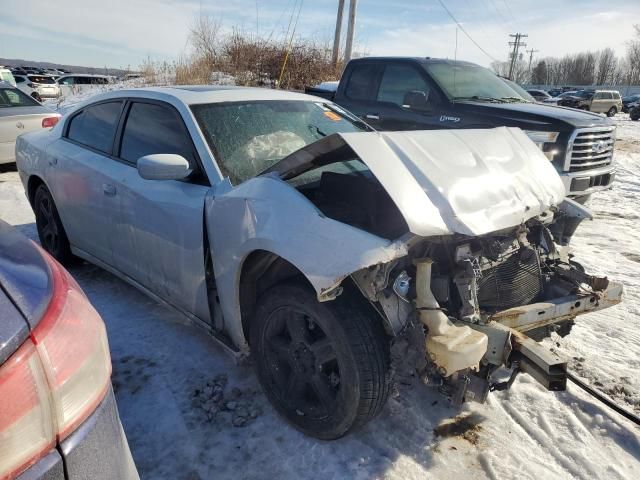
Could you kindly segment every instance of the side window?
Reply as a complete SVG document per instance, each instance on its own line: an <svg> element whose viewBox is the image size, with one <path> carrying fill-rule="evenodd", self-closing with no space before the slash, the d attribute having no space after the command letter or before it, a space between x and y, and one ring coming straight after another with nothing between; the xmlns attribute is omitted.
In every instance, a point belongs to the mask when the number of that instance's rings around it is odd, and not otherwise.
<svg viewBox="0 0 640 480"><path fill-rule="evenodd" d="M16 84L22 83L26 82L25 81L24 77L18 76L15 77Z"/></svg>
<svg viewBox="0 0 640 480"><path fill-rule="evenodd" d="M74 79L74 77L65 77L59 81L60 84L65 85L73 85L75 84Z"/></svg>
<svg viewBox="0 0 640 480"><path fill-rule="evenodd" d="M91 78L89 77L78 77L75 79L75 83L81 85L90 85L91 83Z"/></svg>
<svg viewBox="0 0 640 480"><path fill-rule="evenodd" d="M378 101L394 103L402 107L405 102L405 95L411 92L424 92L426 101L425 106L429 99L430 89L424 78L420 74L418 70L411 66L407 65L388 65L385 69L381 82L377 98Z"/></svg>
<svg viewBox="0 0 640 480"><path fill-rule="evenodd" d="M615 100L619 100L620 98L620 94L617 92L613 92L613 97Z"/></svg>
<svg viewBox="0 0 640 480"><path fill-rule="evenodd" d="M68 130L66 135L69 139L98 150L105 153L110 154L122 106L122 101L113 101L99 104L87 107L78 114L74 115L70 120Z"/></svg>
<svg viewBox="0 0 640 480"><path fill-rule="evenodd" d="M604 94L601 92L596 92L594 95L593 100L600 100L604 99Z"/></svg>
<svg viewBox="0 0 640 480"><path fill-rule="evenodd" d="M121 142L120 157L129 162L135 164L140 157L152 154L180 154L189 161L191 168L195 169L196 162L190 137L179 115L174 109L167 106L149 103L132 103L123 132Z"/></svg>
<svg viewBox="0 0 640 480"><path fill-rule="evenodd" d="M610 92L605 92L603 93L604 99L610 100L613 99L613 94Z"/></svg>
<svg viewBox="0 0 640 480"><path fill-rule="evenodd" d="M346 97L353 100L372 100L375 94L374 90L375 86L377 72L378 70L375 65L365 65L356 65L351 72L345 92Z"/></svg>

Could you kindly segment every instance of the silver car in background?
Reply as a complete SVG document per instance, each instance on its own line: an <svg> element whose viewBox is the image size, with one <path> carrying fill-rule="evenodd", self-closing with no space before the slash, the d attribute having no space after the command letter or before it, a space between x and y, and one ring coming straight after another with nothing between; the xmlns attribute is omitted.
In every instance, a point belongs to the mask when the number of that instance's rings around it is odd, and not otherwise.
<svg viewBox="0 0 640 480"><path fill-rule="evenodd" d="M111 272L206 328L238 357L251 354L261 386L277 411L301 432L323 439L336 439L375 417L385 405L396 374L422 378L458 404L466 400L485 401L490 390L508 388L512 383L491 376L502 364L531 374L551 391L566 388L566 362L531 340L559 329L568 334L575 316L619 303L623 286L585 273L565 247L581 219L590 217L587 209L568 199L559 174L533 142L518 128L397 132L378 132L326 99L279 90L200 86L122 90L98 95L73 109L52 131L21 136L15 149L20 176L35 214L38 233L44 248L63 262L76 255Z"/></svg>
<svg viewBox="0 0 640 480"><path fill-rule="evenodd" d="M18 89L5 82L0 82L0 164L15 162L15 142L17 137L24 133L53 127L58 122L60 115L45 107Z"/></svg>

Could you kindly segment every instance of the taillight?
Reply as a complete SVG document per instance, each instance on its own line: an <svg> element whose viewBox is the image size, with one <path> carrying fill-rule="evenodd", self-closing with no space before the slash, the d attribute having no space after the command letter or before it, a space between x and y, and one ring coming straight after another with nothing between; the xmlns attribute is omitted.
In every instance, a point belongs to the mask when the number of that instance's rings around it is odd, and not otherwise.
<svg viewBox="0 0 640 480"><path fill-rule="evenodd" d="M59 116L56 116L52 117L48 117L43 119L42 122L42 128L51 128L55 126L58 122L60 118Z"/></svg>
<svg viewBox="0 0 640 480"><path fill-rule="evenodd" d="M42 320L32 332L30 337L0 368L0 478L11 478L46 454L57 441L61 441L77 428L95 409L105 395L110 385L111 365L105 326L98 314L88 301L76 283L64 269L43 252L49 264L53 279L53 295Z"/></svg>

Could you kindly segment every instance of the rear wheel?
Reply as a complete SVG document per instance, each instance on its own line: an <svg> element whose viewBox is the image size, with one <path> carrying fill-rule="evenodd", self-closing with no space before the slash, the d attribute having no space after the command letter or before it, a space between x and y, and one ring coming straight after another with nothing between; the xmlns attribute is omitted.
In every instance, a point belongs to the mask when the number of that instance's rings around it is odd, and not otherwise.
<svg viewBox="0 0 640 480"><path fill-rule="evenodd" d="M71 252L69 242L52 197L47 187L43 184L37 188L34 198L34 209L35 213L37 230L41 245L46 251L63 264L68 263L74 258Z"/></svg>
<svg viewBox="0 0 640 480"><path fill-rule="evenodd" d="M251 325L250 342L258 377L267 396L278 412L296 428L308 435L325 440L336 439L368 421L380 412L387 399L389 391L389 343L381 323L360 298L345 293L333 301L319 303L312 288L300 284L284 283L269 289L260 299Z"/></svg>
<svg viewBox="0 0 640 480"><path fill-rule="evenodd" d="M607 116L610 117L614 117L612 116L616 115L617 111L616 107L611 107L607 112Z"/></svg>

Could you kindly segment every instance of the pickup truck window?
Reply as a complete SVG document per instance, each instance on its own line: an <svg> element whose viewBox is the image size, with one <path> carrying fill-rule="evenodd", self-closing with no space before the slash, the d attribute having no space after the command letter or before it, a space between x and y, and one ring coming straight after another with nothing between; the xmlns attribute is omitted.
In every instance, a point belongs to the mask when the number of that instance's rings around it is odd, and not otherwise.
<svg viewBox="0 0 640 480"><path fill-rule="evenodd" d="M431 76L452 100L501 101L527 101L517 91L513 89L495 74L487 69L476 65L462 63L454 64L450 62L430 63L425 66Z"/></svg>
<svg viewBox="0 0 640 480"><path fill-rule="evenodd" d="M122 101L109 102L101 103L84 108L81 112L75 115L70 119L66 137L73 141L105 153L109 154L111 151L115 133L122 108Z"/></svg>
<svg viewBox="0 0 640 480"><path fill-rule="evenodd" d="M395 103L401 107L404 103L404 99L406 94L412 91L420 91L425 93L429 99L429 87L424 79L414 67L407 65L389 65L385 68L378 92L377 99L378 101Z"/></svg>
<svg viewBox="0 0 640 480"><path fill-rule="evenodd" d="M39 103L21 91L17 89L8 89L2 88L0 91L0 108L7 107L34 106L40 105Z"/></svg>
<svg viewBox="0 0 640 480"><path fill-rule="evenodd" d="M363 64L354 66L349 77L345 92L346 97L353 100L370 100L374 98L375 94L375 86L378 67L372 64Z"/></svg>
<svg viewBox="0 0 640 480"><path fill-rule="evenodd" d="M213 152L223 175L228 176L234 185L257 175L295 151L326 136L336 133L364 131L367 127L338 110L320 102L304 101L274 100L269 101L231 102L195 105L191 107L206 140Z"/></svg>

